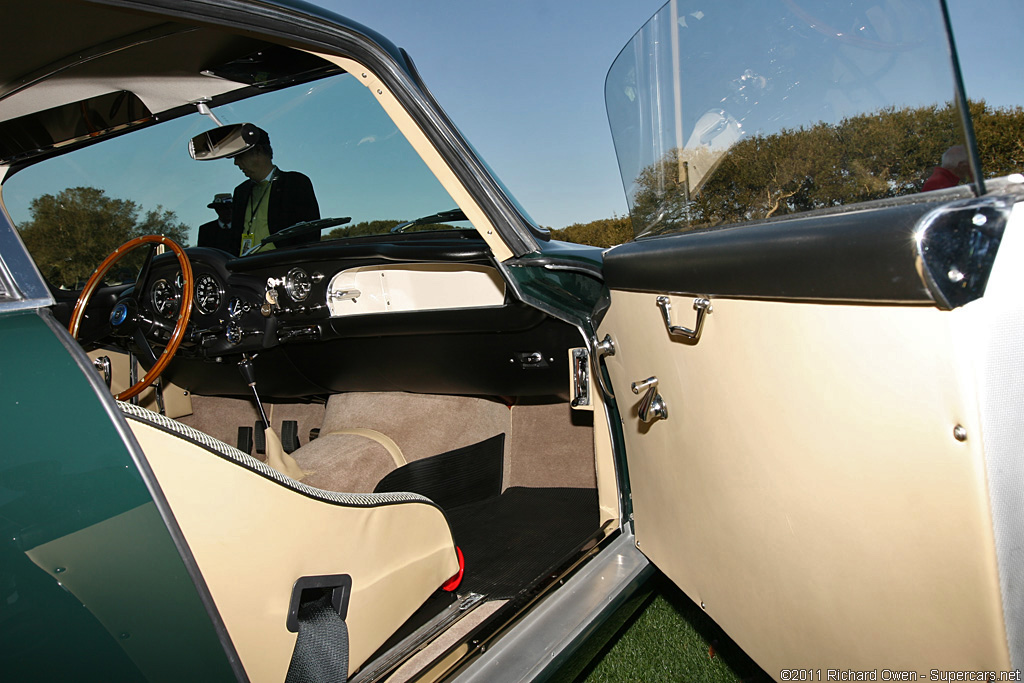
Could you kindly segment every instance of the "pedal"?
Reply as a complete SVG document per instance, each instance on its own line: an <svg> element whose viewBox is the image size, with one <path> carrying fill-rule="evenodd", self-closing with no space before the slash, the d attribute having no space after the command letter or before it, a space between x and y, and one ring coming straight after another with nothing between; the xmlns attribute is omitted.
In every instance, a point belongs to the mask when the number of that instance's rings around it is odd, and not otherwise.
<svg viewBox="0 0 1024 683"><path fill-rule="evenodd" d="M294 420L286 420L282 422L281 437L283 450L287 453L292 453L300 447L298 432L298 423Z"/></svg>
<svg viewBox="0 0 1024 683"><path fill-rule="evenodd" d="M237 448L247 454L252 454L253 442L253 427L238 426L237 444Z"/></svg>

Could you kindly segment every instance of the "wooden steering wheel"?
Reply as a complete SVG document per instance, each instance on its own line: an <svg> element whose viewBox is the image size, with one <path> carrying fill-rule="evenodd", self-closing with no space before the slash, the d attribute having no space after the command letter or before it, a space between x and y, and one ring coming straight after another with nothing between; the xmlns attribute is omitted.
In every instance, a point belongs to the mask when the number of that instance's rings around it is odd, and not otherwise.
<svg viewBox="0 0 1024 683"><path fill-rule="evenodd" d="M89 301L105 275L124 255L143 244L152 245L136 281L134 291L129 297L123 298L114 306L110 316L111 329L125 335L130 335L152 363L151 367L142 379L115 396L119 400L127 400L139 394L157 379L169 364L182 341L190 316L193 302L192 269L189 260L182 247L169 238L159 235L147 235L130 240L113 251L94 271L85 285L74 307L68 329L73 338L78 339L79 328ZM140 304L156 245L166 245L177 257L182 272L183 286L177 321L161 354L157 357L147 339L145 326L161 328L160 323L147 319Z"/></svg>

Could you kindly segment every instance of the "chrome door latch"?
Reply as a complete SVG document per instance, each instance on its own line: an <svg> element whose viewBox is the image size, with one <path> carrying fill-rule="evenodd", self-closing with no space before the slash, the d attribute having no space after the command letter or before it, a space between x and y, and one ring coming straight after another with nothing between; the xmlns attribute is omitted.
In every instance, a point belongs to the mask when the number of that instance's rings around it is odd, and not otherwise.
<svg viewBox="0 0 1024 683"><path fill-rule="evenodd" d="M668 419L667 404L657 391L658 379L653 376L639 382L633 382L630 387L633 393L639 395L640 391L646 389L646 393L638 406L638 417L645 423L651 423L658 419Z"/></svg>
<svg viewBox="0 0 1024 683"><path fill-rule="evenodd" d="M693 330L680 326L673 325L671 319L671 303L668 296L657 296L656 301L657 306L661 309L666 327L670 335L677 336L696 342L700 338L706 315L712 313L712 306L709 298L699 297L694 299L693 308L697 311L695 326Z"/></svg>
<svg viewBox="0 0 1024 683"><path fill-rule="evenodd" d="M93 360L93 365L102 375L105 383L108 389L111 389L112 371L112 364L109 356L99 356Z"/></svg>
<svg viewBox="0 0 1024 683"><path fill-rule="evenodd" d="M590 362L589 353L586 348L572 348L571 353L571 375L572 393L571 408L582 408L591 406L590 387Z"/></svg>

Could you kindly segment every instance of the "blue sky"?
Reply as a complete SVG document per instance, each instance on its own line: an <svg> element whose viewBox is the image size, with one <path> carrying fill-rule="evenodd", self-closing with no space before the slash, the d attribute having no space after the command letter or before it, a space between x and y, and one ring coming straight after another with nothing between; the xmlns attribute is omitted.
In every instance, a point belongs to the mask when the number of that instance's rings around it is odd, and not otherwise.
<svg viewBox="0 0 1024 683"><path fill-rule="evenodd" d="M428 3L418 0L312 0L317 4L375 29L408 51L437 100L537 222L554 228L628 213L604 106L604 79L610 64L636 31L662 6L664 0L522 0L502 3L462 0ZM1024 103L1024 62L1015 54L1024 15L1022 0L950 0L969 95L999 106ZM202 165L202 178L197 182L198 169L182 154L187 138L209 124L197 116L171 145L137 155L140 163L151 165L156 158L166 178L162 183L150 183L142 172L125 174L136 184L107 188L112 196L134 199L147 209L160 204L193 227L214 217L206 205L213 193L230 191L243 177L227 161ZM106 161L106 145L103 153L87 164L68 158L39 172L37 181L26 171L23 183L8 184L5 199L16 221L28 219L27 204L32 197L66 187L91 184ZM309 129L274 128L275 149L281 152L283 167L303 170L319 181L324 177L314 165L295 161L304 145L309 145L307 129L332 130L310 124ZM326 215L352 215L354 219L406 216L397 209L379 217L351 204L360 193L338 193L340 206L323 206ZM241 104L238 112L220 111L227 122L245 120ZM424 202L431 212L448 206L445 200ZM333 195L318 185L318 193L326 205ZM741 50L742 46L723 46L723 57ZM376 199L378 206L395 199L392 193ZM187 181L194 192L188 195L178 186ZM256 117L254 121L273 127L273 120ZM779 0L804 5L810 0Z"/></svg>
<svg viewBox="0 0 1024 683"><path fill-rule="evenodd" d="M440 3L417 0L310 0L317 4L377 30L408 51L437 100L536 221L551 228L629 213L619 176L604 106L604 79L610 64L634 33L664 4L664 0L521 0L514 2L450 0ZM969 97L984 98L996 106L1024 103L1024 61L1015 54L1024 17L1021 0L949 0Z"/></svg>
<svg viewBox="0 0 1024 683"><path fill-rule="evenodd" d="M628 210L617 168L603 100L605 74L621 48L665 0L518 0L514 2L450 0L440 3L417 0L311 0L316 4L373 28L407 50L436 99L535 220L544 225L558 228L573 223L626 214Z"/></svg>

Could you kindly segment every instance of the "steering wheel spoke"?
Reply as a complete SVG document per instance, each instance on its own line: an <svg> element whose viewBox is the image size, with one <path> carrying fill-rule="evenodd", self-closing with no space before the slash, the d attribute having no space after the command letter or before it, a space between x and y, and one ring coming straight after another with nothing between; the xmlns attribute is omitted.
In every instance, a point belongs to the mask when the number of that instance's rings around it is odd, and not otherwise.
<svg viewBox="0 0 1024 683"><path fill-rule="evenodd" d="M119 328L132 338L138 346L143 359L150 364L150 368L144 377L116 396L117 400L127 400L138 394L155 381L170 363L184 337L190 318L194 293L190 286L182 292L179 315L162 354L157 355L139 323L142 317L139 312L145 300L145 285L148 279L157 245L165 245L175 254L186 282L192 283L192 269L188 258L181 246L169 238L159 235L148 235L133 239L113 251L97 268L90 277L81 293L73 311L68 329L73 338L78 339L80 326L89 301L107 273L124 255L139 246L148 245L148 253L141 269L132 294L115 305L108 323L108 332L112 333Z"/></svg>
<svg viewBox="0 0 1024 683"><path fill-rule="evenodd" d="M140 358L151 368L157 364L158 357L153 348L146 335L141 328L136 328L132 337L138 349Z"/></svg>
<svg viewBox="0 0 1024 683"><path fill-rule="evenodd" d="M150 243L147 249L147 253L137 277L135 286L131 295L137 303L142 301L148 280L153 260L156 254L157 246L155 243Z"/></svg>

